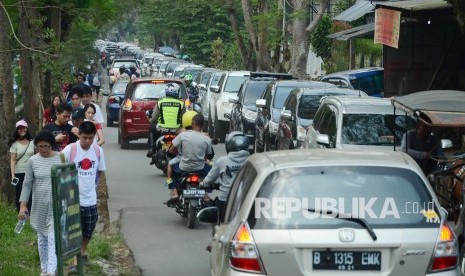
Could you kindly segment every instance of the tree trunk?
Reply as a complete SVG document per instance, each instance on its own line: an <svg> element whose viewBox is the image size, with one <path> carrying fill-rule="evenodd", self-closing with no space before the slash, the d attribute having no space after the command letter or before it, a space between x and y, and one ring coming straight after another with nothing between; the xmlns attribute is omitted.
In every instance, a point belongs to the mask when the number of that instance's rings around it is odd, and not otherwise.
<svg viewBox="0 0 465 276"><path fill-rule="evenodd" d="M39 107L39 98L42 94L42 90L40 72L40 68L38 60L33 57L31 49L28 49L41 46L39 33L40 35L42 28L39 24L37 9L31 8L30 9L28 1L20 1L18 7L20 15L19 33L21 42L29 48L21 48L21 57L22 65L21 69L22 75L22 87L24 110L24 119L28 122L31 133L34 134L39 126L40 118L43 111Z"/></svg>
<svg viewBox="0 0 465 276"><path fill-rule="evenodd" d="M271 61L271 66L275 72L284 72L284 69L280 61L281 60L286 41L285 38L285 31L283 21L284 17L284 13L285 11L283 5L283 1L279 0L278 1L278 11L280 15L276 20L276 22L275 26L277 30L282 30L281 41L280 45L276 45L276 46L273 50L273 57Z"/></svg>
<svg viewBox="0 0 465 276"><path fill-rule="evenodd" d="M259 54L258 54L257 37L254 26L252 20L252 14L250 2L249 0L241 0L243 13L244 20L246 27L250 43L257 59L258 67L260 68ZM256 68L252 68L252 70L256 70Z"/></svg>
<svg viewBox="0 0 465 276"><path fill-rule="evenodd" d="M321 20L327 7L329 0L321 0L320 9L315 17L311 23L306 27L306 16L296 16L293 23L294 34L293 35L293 40L291 48L292 52L291 65L291 73L299 79L306 79L306 66L310 42L310 38L311 34ZM308 6L306 0L293 0L294 13L299 14L307 14L307 10Z"/></svg>
<svg viewBox="0 0 465 276"><path fill-rule="evenodd" d="M258 64L260 70L269 71L271 67L271 63L270 52L268 48L268 42L267 38L268 34L268 25L261 23L258 27L258 34L257 38L258 48ZM262 15L268 13L268 0L260 0L259 3L259 9L258 13Z"/></svg>
<svg viewBox="0 0 465 276"><path fill-rule="evenodd" d="M9 155L8 140L14 130L14 120L15 122L14 110L13 77L12 75L11 52L7 51L10 49L9 40L8 41L11 29L8 23L6 15L3 9L0 8L0 73L0 176L0 202L5 198L7 202L11 204L14 203L15 197L15 191L8 176L9 162Z"/></svg>
<svg viewBox="0 0 465 276"><path fill-rule="evenodd" d="M232 31L233 31L241 57L244 68L248 70L252 70L252 68L249 68L250 62L250 57L249 53L246 49L245 44L241 35L238 21L235 9L232 0L225 0L228 11L229 18L231 22Z"/></svg>

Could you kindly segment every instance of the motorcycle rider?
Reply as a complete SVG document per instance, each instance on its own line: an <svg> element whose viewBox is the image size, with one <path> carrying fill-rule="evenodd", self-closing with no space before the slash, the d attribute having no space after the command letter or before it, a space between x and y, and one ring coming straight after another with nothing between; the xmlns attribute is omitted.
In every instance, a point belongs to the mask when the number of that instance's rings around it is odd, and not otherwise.
<svg viewBox="0 0 465 276"><path fill-rule="evenodd" d="M212 141L208 136L202 133L202 129L204 122L204 117L200 114L196 114L192 119L192 129L181 133L173 140L172 146L168 152L175 155L178 150L182 150L182 157L180 163L173 165L173 181L168 187L173 190L173 196L165 203L168 205L175 203L179 199L175 187L178 183L179 178L186 172L199 172L204 177L206 176L211 168L211 166L205 162L206 159L210 161L213 157Z"/></svg>
<svg viewBox="0 0 465 276"><path fill-rule="evenodd" d="M159 100L153 110L150 122L150 128L149 141L150 149L146 156L152 157L151 165L155 164L156 142L161 135L161 132L176 132L181 126L181 117L185 109L183 101L179 99L180 93L180 86L175 83L168 83L165 88L165 93L166 97Z"/></svg>
<svg viewBox="0 0 465 276"><path fill-rule="evenodd" d="M220 158L214 163L212 168L204 179L200 184L200 187L207 188L218 182L220 192L215 200L215 204L219 211L221 221L222 219L226 200L227 200L232 183L237 173L250 155L249 150L249 138L243 133L239 131L233 131L225 138L225 144L227 155Z"/></svg>
<svg viewBox="0 0 465 276"><path fill-rule="evenodd" d="M138 78L140 77L140 75L137 71L137 69L134 65L130 65L129 70L129 75L131 79Z"/></svg>

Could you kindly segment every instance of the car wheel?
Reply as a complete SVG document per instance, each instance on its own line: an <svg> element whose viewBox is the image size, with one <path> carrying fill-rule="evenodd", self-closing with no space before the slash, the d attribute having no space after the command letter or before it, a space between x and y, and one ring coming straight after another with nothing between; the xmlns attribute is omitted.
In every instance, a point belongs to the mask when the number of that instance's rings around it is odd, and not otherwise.
<svg viewBox="0 0 465 276"><path fill-rule="evenodd" d="M114 127L114 123L112 119L108 117L107 118L107 127Z"/></svg>
<svg viewBox="0 0 465 276"><path fill-rule="evenodd" d="M121 142L120 147L122 149L129 149L129 139L124 137L120 135Z"/></svg>
<svg viewBox="0 0 465 276"><path fill-rule="evenodd" d="M211 138L215 138L214 135L214 128L211 116L209 114L208 119L208 134L210 137Z"/></svg>
<svg viewBox="0 0 465 276"><path fill-rule="evenodd" d="M214 131L214 138L218 138L221 143L224 143L225 138L226 134L226 133L225 129L221 126L220 122L216 117L215 119L214 126L215 124Z"/></svg>

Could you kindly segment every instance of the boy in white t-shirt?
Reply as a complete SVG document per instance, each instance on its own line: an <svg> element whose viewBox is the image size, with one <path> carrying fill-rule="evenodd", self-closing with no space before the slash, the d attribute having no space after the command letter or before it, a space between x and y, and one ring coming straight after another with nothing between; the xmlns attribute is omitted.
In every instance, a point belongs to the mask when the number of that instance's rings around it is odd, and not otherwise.
<svg viewBox="0 0 465 276"><path fill-rule="evenodd" d="M67 162L74 162L76 165L78 176L80 207L81 217L82 239L81 255L85 264L87 261L86 249L96 225L98 217L97 208L96 179L106 169L104 157L102 148L93 142L96 134L96 127L93 122L87 121L81 123L79 127L79 140L65 147L62 152Z"/></svg>

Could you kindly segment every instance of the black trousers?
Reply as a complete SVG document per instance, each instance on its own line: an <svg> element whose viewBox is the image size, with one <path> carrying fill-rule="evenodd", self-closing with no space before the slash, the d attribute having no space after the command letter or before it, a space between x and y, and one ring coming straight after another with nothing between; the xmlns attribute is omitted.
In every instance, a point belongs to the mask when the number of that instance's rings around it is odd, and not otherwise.
<svg viewBox="0 0 465 276"><path fill-rule="evenodd" d="M25 173L19 173L14 175L19 179L19 180L18 184L15 187L15 202L18 213L20 208L20 203L19 201L21 194L23 183L25 177ZM31 212L32 200L32 192L31 192L27 205L27 207L30 215Z"/></svg>

